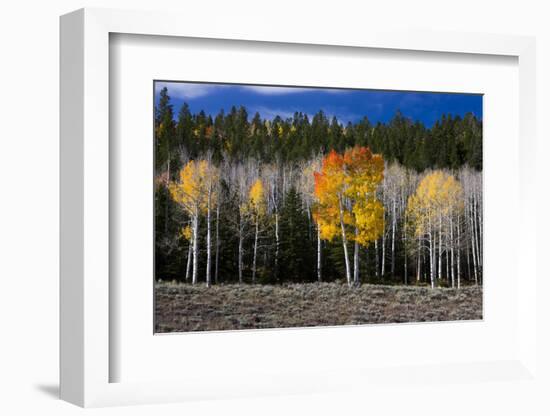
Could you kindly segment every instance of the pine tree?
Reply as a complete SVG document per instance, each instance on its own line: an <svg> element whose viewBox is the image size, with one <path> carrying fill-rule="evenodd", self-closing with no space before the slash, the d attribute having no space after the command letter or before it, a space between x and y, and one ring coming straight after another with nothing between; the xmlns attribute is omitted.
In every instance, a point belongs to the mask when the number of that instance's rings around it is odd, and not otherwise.
<svg viewBox="0 0 550 416"><path fill-rule="evenodd" d="M287 193L280 213L281 225L280 259L281 269L280 273L283 279L295 282L312 281L316 280L314 273L315 268L314 251L312 242L308 235L308 221L306 213L302 209L303 203L296 189L293 186Z"/></svg>

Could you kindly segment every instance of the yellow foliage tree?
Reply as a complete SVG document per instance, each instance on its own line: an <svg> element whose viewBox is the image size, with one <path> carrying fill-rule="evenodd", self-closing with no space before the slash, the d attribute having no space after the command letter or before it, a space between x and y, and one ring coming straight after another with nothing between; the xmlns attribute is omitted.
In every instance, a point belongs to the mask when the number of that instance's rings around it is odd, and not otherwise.
<svg viewBox="0 0 550 416"><path fill-rule="evenodd" d="M253 184L250 189L249 196L249 202L250 208L254 215L258 217L265 214L266 206L265 194L263 182L258 178Z"/></svg>
<svg viewBox="0 0 550 416"><path fill-rule="evenodd" d="M407 205L407 216L412 233L419 241L424 241L428 248L430 259L430 274L431 286L435 288L436 268L436 254L439 253L439 273L441 277L441 261L443 250L443 238L453 237L453 219L462 213L464 206L462 185L452 175L441 170L437 170L425 176L420 182L414 194L409 197Z"/></svg>
<svg viewBox="0 0 550 416"><path fill-rule="evenodd" d="M192 232L191 239L193 247L193 264L192 283L196 284L198 275L198 238L199 220L200 214L208 208L207 175L209 168L208 162L204 160L198 161L191 160L180 171L178 180L170 183L168 189L173 200L180 205L189 216L191 221L191 228Z"/></svg>
<svg viewBox="0 0 550 416"><path fill-rule="evenodd" d="M180 237L188 241L191 241L192 235L192 228L188 225L186 226L181 228L180 233Z"/></svg>
<svg viewBox="0 0 550 416"><path fill-rule="evenodd" d="M208 169L206 161L198 161L191 160L180 171L178 180L169 184L169 190L173 200L177 203L181 205L191 218L198 214L205 209L206 204L205 185L205 176Z"/></svg>
<svg viewBox="0 0 550 416"><path fill-rule="evenodd" d="M265 196L265 189L261 179L257 179L252 185L249 192L248 208L253 218L255 230L254 238L253 259L252 278L252 282L255 283L256 279L257 249L258 247L258 241L260 229L260 225L266 213L267 206Z"/></svg>

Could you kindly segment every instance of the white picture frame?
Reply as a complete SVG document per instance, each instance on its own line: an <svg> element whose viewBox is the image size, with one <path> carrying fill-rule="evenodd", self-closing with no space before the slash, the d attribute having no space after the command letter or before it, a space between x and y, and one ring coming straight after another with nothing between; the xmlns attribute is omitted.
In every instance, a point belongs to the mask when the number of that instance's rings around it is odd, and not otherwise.
<svg viewBox="0 0 550 416"><path fill-rule="evenodd" d="M532 213L534 186L530 180L535 170L535 42L533 38L502 35L386 31L358 28L330 35L320 28L313 27L306 32L290 29L281 32L277 25L264 24L261 28L240 26L237 34L230 21L206 28L198 22L176 14L94 9L83 9L61 17L61 217L60 394L62 399L83 407L181 401L202 398L237 397L272 394L336 391L390 383L407 373L426 385L447 378L473 384L488 380L538 383L536 352L536 277L535 262L536 218ZM451 361L434 364L419 363L414 368L360 367L351 369L345 366L331 370L321 377L315 372L284 372L261 379L236 381L233 374L220 374L217 380L195 377L182 381L110 382L110 365L118 358L110 348L110 312L114 306L109 279L111 263L109 249L110 227L109 198L111 161L109 155L109 103L110 87L109 64L109 36L114 33L259 42L276 42L282 44L329 45L336 47L373 48L389 50L426 51L443 54L499 55L517 58L519 70L519 173L517 195L520 201L519 215L517 219L519 243L516 248L518 270L522 270L522 284L517 286L517 311L518 345L505 360L463 363Z"/></svg>

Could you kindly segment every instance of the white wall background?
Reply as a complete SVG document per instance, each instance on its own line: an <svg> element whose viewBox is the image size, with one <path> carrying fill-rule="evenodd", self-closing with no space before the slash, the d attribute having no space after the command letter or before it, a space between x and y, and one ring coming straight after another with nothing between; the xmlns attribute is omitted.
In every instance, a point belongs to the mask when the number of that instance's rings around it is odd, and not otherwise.
<svg viewBox="0 0 550 416"><path fill-rule="evenodd" d="M538 43L538 111L539 159L538 188L541 192L539 207L539 260L541 265L550 246L541 238L549 231L547 214L549 182L548 167L550 123L546 121L550 114L550 32L545 1L526 0L509 2L465 0L445 1L438 0L318 1L279 0L270 2L223 1L113 0L68 1L8 0L3 3L0 12L0 166L0 279L0 415L47 414L65 415L81 413L81 409L57 400L58 368L58 112L59 61L58 16L81 7L106 7L184 11L193 19L203 19L208 26L210 13L223 14L228 20L240 15L248 19L279 21L282 30L289 25L324 25L329 33L344 25L364 26L386 24L447 30L536 35ZM434 386L431 392L412 391L411 395L426 395L423 408L409 408L406 397L393 397L389 386L387 394L381 396L336 394L301 397L279 397L166 405L153 408L149 406L93 410L100 415L144 415L152 413L201 415L236 414L243 415L372 413L377 415L410 413L414 410L428 414L548 414L550 405L534 398L545 397L542 392L502 384L470 388L470 394L456 397L452 393L453 386ZM549 304L544 297L550 285L545 280L538 288L541 319L539 333L543 343L539 359L548 371L549 333Z"/></svg>

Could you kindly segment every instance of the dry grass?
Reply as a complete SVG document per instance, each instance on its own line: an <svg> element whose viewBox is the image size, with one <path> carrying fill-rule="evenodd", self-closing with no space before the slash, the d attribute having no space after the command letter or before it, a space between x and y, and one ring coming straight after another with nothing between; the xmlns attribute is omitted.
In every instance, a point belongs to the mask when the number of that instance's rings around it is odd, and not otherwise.
<svg viewBox="0 0 550 416"><path fill-rule="evenodd" d="M295 284L282 286L260 285L221 285L207 288L202 284L195 286L162 282L155 285L156 309L155 314L156 332L175 332L249 329L361 324L468 320L482 320L482 287L468 287L460 289L431 289L423 287L400 286L364 285L359 288L350 289L345 285L337 283L327 283Z"/></svg>

